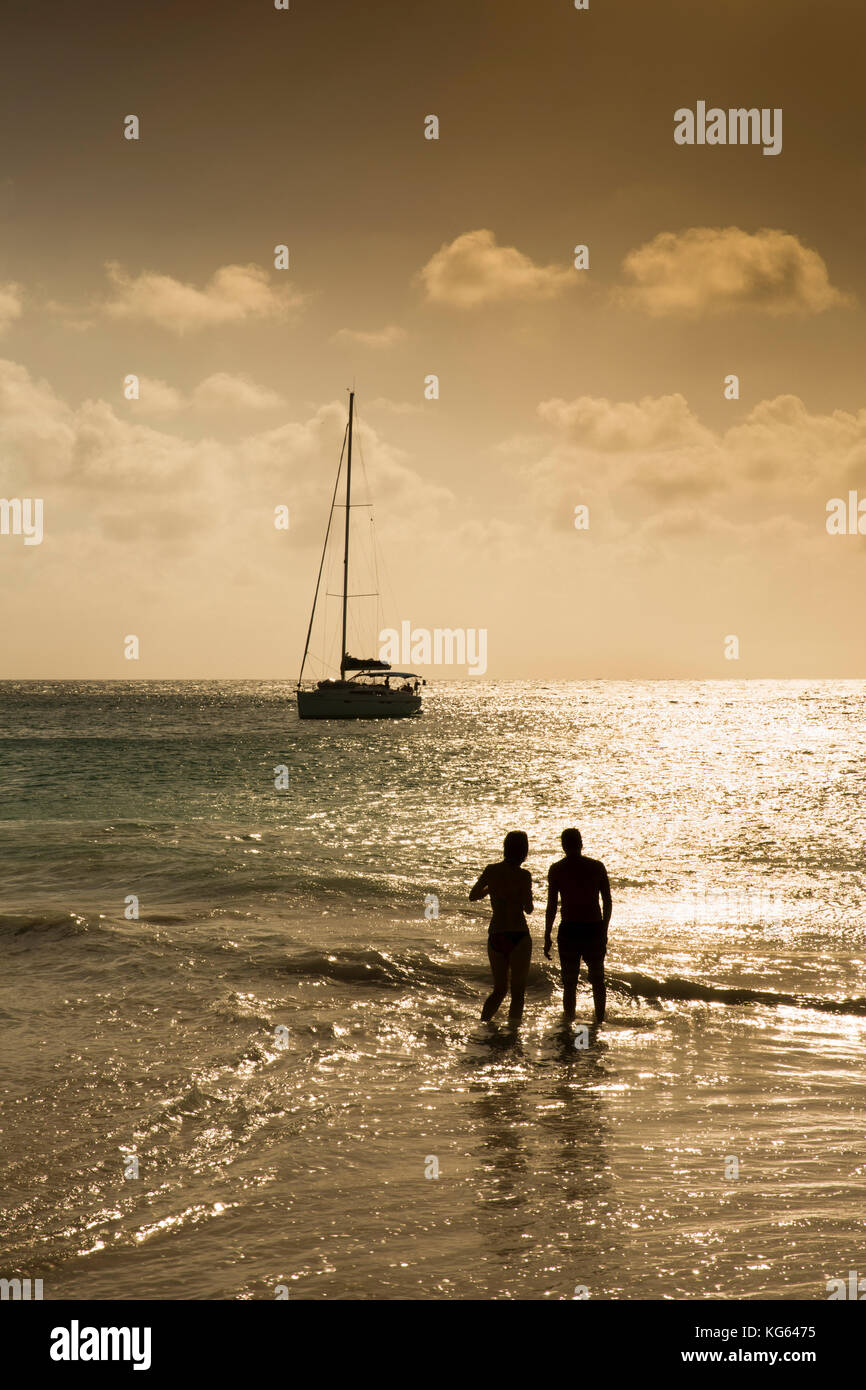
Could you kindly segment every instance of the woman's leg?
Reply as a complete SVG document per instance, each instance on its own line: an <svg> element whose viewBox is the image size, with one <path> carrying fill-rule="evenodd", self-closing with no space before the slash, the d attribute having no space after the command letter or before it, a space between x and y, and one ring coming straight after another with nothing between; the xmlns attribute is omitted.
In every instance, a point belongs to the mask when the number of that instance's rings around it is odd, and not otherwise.
<svg viewBox="0 0 866 1390"><path fill-rule="evenodd" d="M525 939L515 944L509 958L511 998L509 1016L512 1021L520 1022L523 1012L525 991L530 967L532 943L528 932Z"/></svg>
<svg viewBox="0 0 866 1390"><path fill-rule="evenodd" d="M505 996L508 985L508 973L509 957L502 952L494 949L488 940L488 955L493 976L494 988L484 1004L481 1017L484 1022L490 1020L496 1012Z"/></svg>
<svg viewBox="0 0 866 1390"><path fill-rule="evenodd" d="M488 939L487 953L493 975L493 992L485 999L481 1014L482 1020L492 1019L493 1014L505 998L509 982L509 960L504 951L495 951Z"/></svg>

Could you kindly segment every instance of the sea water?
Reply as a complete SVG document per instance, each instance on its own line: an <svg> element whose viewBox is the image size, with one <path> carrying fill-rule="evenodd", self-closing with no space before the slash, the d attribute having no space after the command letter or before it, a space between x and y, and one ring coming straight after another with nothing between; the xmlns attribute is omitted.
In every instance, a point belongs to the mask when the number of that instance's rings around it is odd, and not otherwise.
<svg viewBox="0 0 866 1390"><path fill-rule="evenodd" d="M863 682L675 682L499 683L477 680L433 685L420 720L299 724L290 685L276 682L80 683L8 682L0 685L0 1026L2 1030L2 1277L42 1278L45 1299L458 1298L826 1299L826 1281L863 1266L866 991L864 892L866 689ZM614 899L609 950L609 1021L596 1034L586 982L579 991L577 1028L563 1025L556 967L541 955L546 873L565 825L581 827L585 852L606 862ZM527 830L536 899L530 984L522 1028L478 1021L488 984L486 904L469 904L467 890L509 829Z"/></svg>

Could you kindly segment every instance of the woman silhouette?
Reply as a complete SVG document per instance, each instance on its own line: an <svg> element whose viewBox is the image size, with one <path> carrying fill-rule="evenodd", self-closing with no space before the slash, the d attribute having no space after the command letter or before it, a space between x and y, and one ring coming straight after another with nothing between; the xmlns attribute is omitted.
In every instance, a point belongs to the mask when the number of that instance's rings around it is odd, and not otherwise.
<svg viewBox="0 0 866 1390"><path fill-rule="evenodd" d="M503 861L486 866L468 895L472 902L490 895L492 912L488 935L488 953L493 976L494 988L484 1004L481 1017L485 1022L494 1016L509 989L509 972L511 999L508 1019L519 1023L523 1012L525 990L531 958L532 941L524 914L533 912L532 883L529 871L521 867L528 854L528 837L523 831L511 831L505 837L503 847Z"/></svg>

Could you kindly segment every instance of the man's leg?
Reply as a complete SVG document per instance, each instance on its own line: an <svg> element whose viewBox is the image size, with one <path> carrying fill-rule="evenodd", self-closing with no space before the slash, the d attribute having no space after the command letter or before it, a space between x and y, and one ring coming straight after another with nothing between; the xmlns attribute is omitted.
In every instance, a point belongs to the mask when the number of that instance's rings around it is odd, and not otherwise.
<svg viewBox="0 0 866 1390"><path fill-rule="evenodd" d="M563 1010L567 1020L572 1020L576 1013L576 996L580 965L580 950L569 938L568 932L560 928L557 939L563 987Z"/></svg>
<svg viewBox="0 0 866 1390"><path fill-rule="evenodd" d="M509 1020L519 1023L523 1014L525 990L530 966L532 945L531 938L527 932L526 938L515 945L509 956L511 1001L509 1011Z"/></svg>
<svg viewBox="0 0 866 1390"><path fill-rule="evenodd" d="M481 1017L483 1021L489 1021L496 1012L505 996L508 986L508 957L502 952L494 949L488 940L488 955L493 976L494 987L484 1004Z"/></svg>
<svg viewBox="0 0 866 1390"><path fill-rule="evenodd" d="M563 968L563 1008L566 1019L570 1021L574 1019L576 1012L576 996L579 977L579 965L575 967L571 965L568 973Z"/></svg>
<svg viewBox="0 0 866 1390"><path fill-rule="evenodd" d="M596 1022L600 1024L604 1021L606 1005L606 991L604 971L604 954L594 954L587 958L587 970L592 987Z"/></svg>

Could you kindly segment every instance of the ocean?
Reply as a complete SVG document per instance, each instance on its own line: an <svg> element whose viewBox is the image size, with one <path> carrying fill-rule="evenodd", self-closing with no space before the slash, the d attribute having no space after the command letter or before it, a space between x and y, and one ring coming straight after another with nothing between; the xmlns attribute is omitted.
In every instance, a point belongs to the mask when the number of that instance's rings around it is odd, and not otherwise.
<svg viewBox="0 0 866 1390"><path fill-rule="evenodd" d="M42 1279L45 1299L827 1299L826 1282L863 1266L866 989L864 894L866 687L863 682L434 682L420 720L299 724L289 682L6 682L0 685L2 1276ZM566 825L582 829L585 853L605 861L612 885L607 1023L589 1036L563 1023L557 969L541 955L546 874ZM469 904L468 889L510 828L527 830L535 895L533 962L522 1027L478 1021L489 983L486 904ZM591 994L582 980L577 1025L591 1022Z"/></svg>

